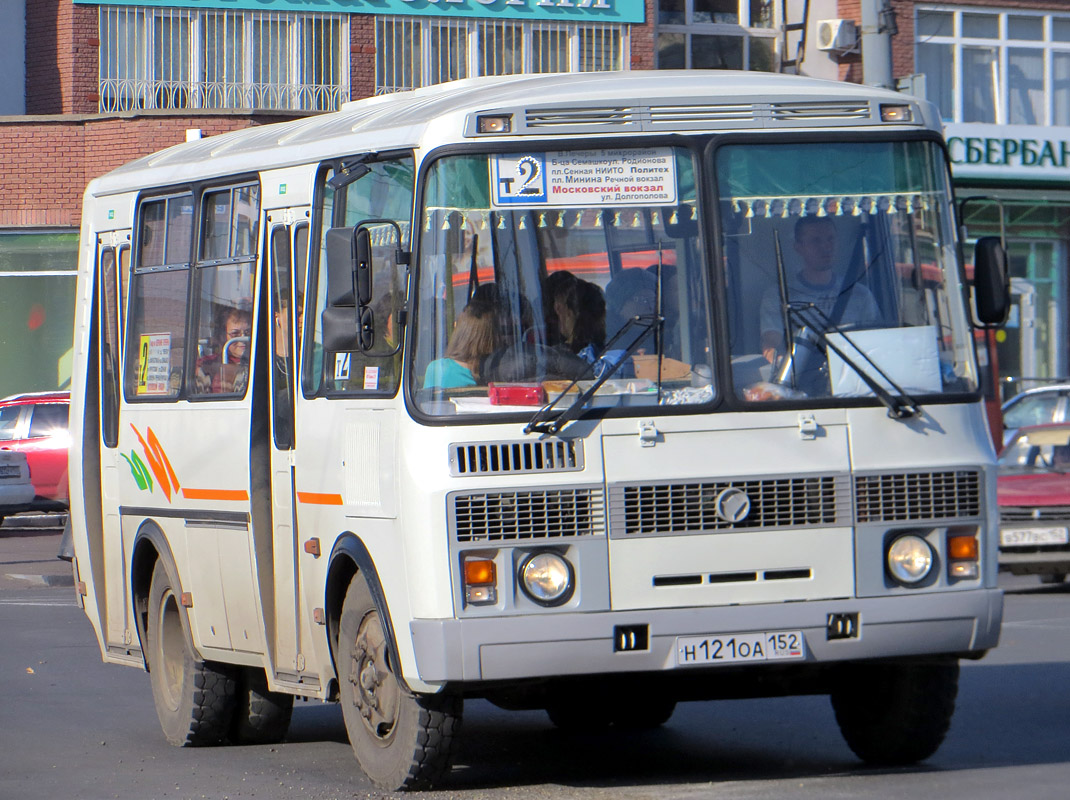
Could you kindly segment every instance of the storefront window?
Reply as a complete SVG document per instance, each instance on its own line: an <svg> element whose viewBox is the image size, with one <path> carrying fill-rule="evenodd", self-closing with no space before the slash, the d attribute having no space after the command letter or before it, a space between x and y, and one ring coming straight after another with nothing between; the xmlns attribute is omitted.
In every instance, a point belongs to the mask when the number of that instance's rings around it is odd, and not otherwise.
<svg viewBox="0 0 1070 800"><path fill-rule="evenodd" d="M0 373L0 397L22 392L51 390L69 387L72 367L74 302L75 297L78 235L76 230L0 233L0 276L3 280L4 291L0 296L0 346L4 353L4 368Z"/></svg>

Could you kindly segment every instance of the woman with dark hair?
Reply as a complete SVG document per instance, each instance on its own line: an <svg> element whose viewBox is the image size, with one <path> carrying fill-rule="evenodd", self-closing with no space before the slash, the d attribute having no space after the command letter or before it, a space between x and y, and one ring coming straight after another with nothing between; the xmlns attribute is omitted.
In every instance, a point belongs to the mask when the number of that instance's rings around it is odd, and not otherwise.
<svg viewBox="0 0 1070 800"><path fill-rule="evenodd" d="M232 306L223 306L216 313L210 352L198 360L196 375L196 390L201 393L243 393L248 383L248 358L251 329L251 312Z"/></svg>

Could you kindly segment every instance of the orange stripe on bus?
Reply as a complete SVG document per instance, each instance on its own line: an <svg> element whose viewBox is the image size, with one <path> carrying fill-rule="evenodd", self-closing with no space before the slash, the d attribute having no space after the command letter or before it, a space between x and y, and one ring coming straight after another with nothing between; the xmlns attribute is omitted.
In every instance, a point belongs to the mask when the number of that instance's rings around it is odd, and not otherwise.
<svg viewBox="0 0 1070 800"><path fill-rule="evenodd" d="M322 505L343 505L343 500L340 494L305 492L298 491L297 494L298 501L302 503Z"/></svg>
<svg viewBox="0 0 1070 800"><path fill-rule="evenodd" d="M249 497L248 493L244 490L193 489L185 487L181 489L182 496L187 499L200 500L248 501Z"/></svg>

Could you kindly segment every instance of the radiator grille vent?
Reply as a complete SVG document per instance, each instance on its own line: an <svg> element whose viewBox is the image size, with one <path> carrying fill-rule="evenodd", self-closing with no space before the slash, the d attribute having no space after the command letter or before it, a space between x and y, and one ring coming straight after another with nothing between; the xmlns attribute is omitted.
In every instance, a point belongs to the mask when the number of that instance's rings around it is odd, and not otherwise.
<svg viewBox="0 0 1070 800"><path fill-rule="evenodd" d="M450 475L459 476L581 471L584 467L583 441L550 439L541 441L486 442L480 443L460 443L451 445L449 451Z"/></svg>
<svg viewBox="0 0 1070 800"><path fill-rule="evenodd" d="M1002 522L1059 522L1065 524L1070 518L1070 506L1057 506L1036 508L1029 506L1027 507L1000 507L1000 517Z"/></svg>
<svg viewBox="0 0 1070 800"><path fill-rule="evenodd" d="M843 119L869 119L871 113L869 103L864 101L857 102L783 102L771 104L772 119L779 121L796 120Z"/></svg>
<svg viewBox="0 0 1070 800"><path fill-rule="evenodd" d="M525 116L527 128L542 128L583 125L601 126L610 125L616 126L633 124L637 121L636 110L628 107L590 107L580 108L528 109Z"/></svg>
<svg viewBox="0 0 1070 800"><path fill-rule="evenodd" d="M845 479L832 476L810 476L715 482L628 486L616 488L611 497L612 533L631 536L679 534L715 531L826 526L845 524L850 517L849 498ZM750 504L750 512L739 522L729 522L718 514L718 499L727 489L736 489L746 494Z"/></svg>
<svg viewBox="0 0 1070 800"><path fill-rule="evenodd" d="M571 488L525 491L508 491L488 493L467 493L451 495L449 504L451 528L457 541L462 543L509 541L599 535L605 532L604 492L599 488Z"/></svg>
<svg viewBox="0 0 1070 800"><path fill-rule="evenodd" d="M934 472L856 476L855 481L856 518L858 523L923 520L979 516L981 512L981 474L975 470L951 470Z"/></svg>

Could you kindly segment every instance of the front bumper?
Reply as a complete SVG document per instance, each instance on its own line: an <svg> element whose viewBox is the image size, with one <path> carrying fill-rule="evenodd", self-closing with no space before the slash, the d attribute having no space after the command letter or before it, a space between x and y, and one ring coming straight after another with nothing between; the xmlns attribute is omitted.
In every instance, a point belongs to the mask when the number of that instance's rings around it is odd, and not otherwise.
<svg viewBox="0 0 1070 800"><path fill-rule="evenodd" d="M676 664L676 637L761 631L803 631L807 651L802 664L912 655L982 652L998 644L1003 602L1002 591L995 589L970 591L901 595L885 597L726 607L694 608L440 620L418 619L410 623L420 681L431 683L450 681L479 682L558 676L690 669ZM645 626L649 633L647 649L614 652L614 633L616 626ZM857 636L850 638L829 638L827 624L832 614L858 614Z"/></svg>

